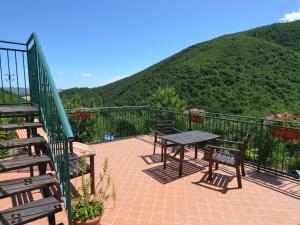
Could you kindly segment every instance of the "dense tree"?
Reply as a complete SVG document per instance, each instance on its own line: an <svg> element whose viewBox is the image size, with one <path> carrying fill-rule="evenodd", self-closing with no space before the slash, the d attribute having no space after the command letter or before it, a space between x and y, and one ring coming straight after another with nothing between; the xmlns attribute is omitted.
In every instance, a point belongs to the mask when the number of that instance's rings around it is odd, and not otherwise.
<svg viewBox="0 0 300 225"><path fill-rule="evenodd" d="M159 107L165 107L179 109L184 109L188 106L187 105L186 101L182 100L177 94L175 88L171 87L166 87L168 88L160 88L155 92L151 95L151 97L146 101L152 105L150 106Z"/></svg>

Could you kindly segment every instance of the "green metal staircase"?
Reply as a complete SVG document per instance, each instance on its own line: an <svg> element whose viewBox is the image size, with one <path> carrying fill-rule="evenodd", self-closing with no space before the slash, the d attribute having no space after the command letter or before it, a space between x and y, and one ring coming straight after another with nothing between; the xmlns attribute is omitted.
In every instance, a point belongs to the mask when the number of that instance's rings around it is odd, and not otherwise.
<svg viewBox="0 0 300 225"><path fill-rule="evenodd" d="M27 139L19 139L5 140L0 142L0 153L11 149L22 148L28 149L28 154L21 157L16 157L0 160L0 174L24 168L30 168L30 176L18 179L4 181L0 181L0 199L10 197L17 194L38 189L42 189L43 199L34 201L5 210L0 212L0 225L19 224L24 224L44 217L48 217L49 224L55 225L55 214L63 209L58 200L51 196L49 188L52 185L57 184L64 202L64 207L66 211L69 224L72 224L71 219L71 205L70 186L69 163L69 147L73 139L73 134L67 117L37 36L34 32L25 43L0 41L0 86L0 132L9 132L19 129L27 129ZM37 134L37 128L43 127L48 137L47 141ZM46 173L47 165L50 165L55 171L55 176ZM37 166L39 170L38 176L34 176L33 170L33 166ZM37 118L39 122L35 122Z"/></svg>

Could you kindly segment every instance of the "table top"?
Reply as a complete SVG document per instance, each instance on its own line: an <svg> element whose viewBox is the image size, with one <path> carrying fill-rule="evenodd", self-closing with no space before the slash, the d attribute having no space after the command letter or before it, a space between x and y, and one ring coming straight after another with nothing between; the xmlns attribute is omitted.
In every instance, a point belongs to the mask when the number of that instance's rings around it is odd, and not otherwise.
<svg viewBox="0 0 300 225"><path fill-rule="evenodd" d="M160 137L164 140L165 140L173 142L180 145L184 145L197 143L211 140L219 138L221 136L210 133L201 131L194 130L192 131L185 132L173 134L171 135L165 135Z"/></svg>

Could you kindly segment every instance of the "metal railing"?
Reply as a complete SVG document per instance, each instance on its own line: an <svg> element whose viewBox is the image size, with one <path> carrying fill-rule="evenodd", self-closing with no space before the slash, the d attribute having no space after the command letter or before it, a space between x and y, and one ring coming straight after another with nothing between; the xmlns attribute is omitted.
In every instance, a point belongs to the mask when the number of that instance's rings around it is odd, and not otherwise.
<svg viewBox="0 0 300 225"><path fill-rule="evenodd" d="M68 213L69 224L71 224L71 203L70 188L69 165L69 157L68 152L69 146L69 142L73 141L73 133L67 117L50 71L47 64L44 54L37 36L34 32L27 41L26 46L28 53L28 66L29 82L31 98L31 103L39 108L39 113L40 119L48 136L48 142L50 149L50 154L56 173L62 196L64 200L66 212Z"/></svg>
<svg viewBox="0 0 300 225"><path fill-rule="evenodd" d="M76 110L67 110L74 133L76 138L83 142L90 143L106 141L137 135L148 134L152 132L154 125L157 120L167 119L174 120L176 128L183 131L192 130L201 130L219 134L223 138L231 140L241 140L247 133L251 133L251 141L249 147L246 152L246 159L249 165L256 166L258 170L265 170L283 176L299 180L299 176L295 171L300 169L300 129L295 127L293 122L286 122L286 126L275 125L262 118L216 113L205 113L200 121L194 123L191 114L185 114L182 110L178 110L163 108L155 108L147 106L136 106L128 107L110 107L87 109L78 113ZM77 115L86 115L81 117Z"/></svg>
<svg viewBox="0 0 300 225"><path fill-rule="evenodd" d="M92 143L106 141L128 137L137 135L142 134L149 133L149 106L137 106L133 107L129 106L128 107L110 107L94 108L90 109L86 108L73 110L74 109L66 109L70 122L74 132L75 139L81 142L88 143Z"/></svg>
<svg viewBox="0 0 300 225"><path fill-rule="evenodd" d="M28 75L27 64L27 53L26 44L22 43L4 41L0 41L0 95L0 105L8 105L17 104L30 103L30 95Z"/></svg>

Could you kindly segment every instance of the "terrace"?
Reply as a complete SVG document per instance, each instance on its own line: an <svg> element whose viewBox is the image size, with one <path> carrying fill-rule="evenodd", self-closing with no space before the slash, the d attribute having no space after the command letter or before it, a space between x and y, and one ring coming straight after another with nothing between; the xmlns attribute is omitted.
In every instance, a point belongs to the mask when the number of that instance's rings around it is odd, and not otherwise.
<svg viewBox="0 0 300 225"><path fill-rule="evenodd" d="M72 224L71 198L78 196L80 178L70 179L70 167L73 155L73 141L79 141L89 145L95 152L95 165L96 183L104 158L108 157L111 168L111 174L117 188L118 198L115 206L110 201L101 222L102 225L111 224L247 224L298 224L300 220L300 172L300 135L299 122L281 121L209 112L202 115L198 122L193 120L191 114L178 110L167 108L156 108L148 106L122 107L107 107L92 109L74 109L65 111L57 91L37 36L33 33L26 43L1 42L6 45L16 45L20 47L0 47L0 59L4 66L0 68L1 75L2 99L0 110L1 124L0 133L5 135L0 145L0 156L8 158L0 162L1 182L0 225L29 223L39 225L48 222L52 225L61 223ZM251 132L250 144L245 150L246 176L242 178L243 188L238 188L234 170L229 167L220 165L219 170L213 172L212 180L208 180L208 162L203 159L203 151L199 152L198 159L194 159L194 145L187 146L184 158L182 176L178 176L178 164L176 160L167 161L167 168L164 170L160 154L153 154L153 131L158 120L172 120L177 129L184 131L198 130L216 134L227 140L240 140ZM25 138L18 140L6 140L15 136L18 129L26 130ZM27 93L31 98L21 98L20 89L24 86ZM32 171L32 166L39 166L39 171ZM39 136L38 131L42 129L45 135ZM40 207L41 201L46 209ZM15 87L18 93L12 93ZM49 178L45 181L40 181L45 177ZM17 182L12 179L21 178Z"/></svg>
<svg viewBox="0 0 300 225"><path fill-rule="evenodd" d="M179 179L177 170L178 166L176 161L168 161L168 168L164 170L160 161L160 155L153 155L153 136L143 135L122 140L90 145L97 153L95 160L96 168L96 174L100 171L104 158L108 156L110 165L112 177L117 187L118 197L115 207L110 203L102 219L101 225L118 224L163 224L167 225L176 224L298 224L300 220L300 187L298 182L264 172L258 172L252 166L246 166L246 176L243 180L243 188L238 190L234 172L223 165L215 174L213 181L208 181L207 176L208 162L201 159L201 152L198 160L193 159L193 150L189 150L183 166L183 176ZM15 201L28 201L32 198L36 199L40 197L37 190L33 195L20 195L11 201L1 202L1 209L6 208ZM0 179L10 179L23 175L24 171L17 173L10 173ZM57 215L57 216L57 222L67 222L64 212ZM73 186L78 186L79 180L72 180ZM41 220L31 224L42 224Z"/></svg>

